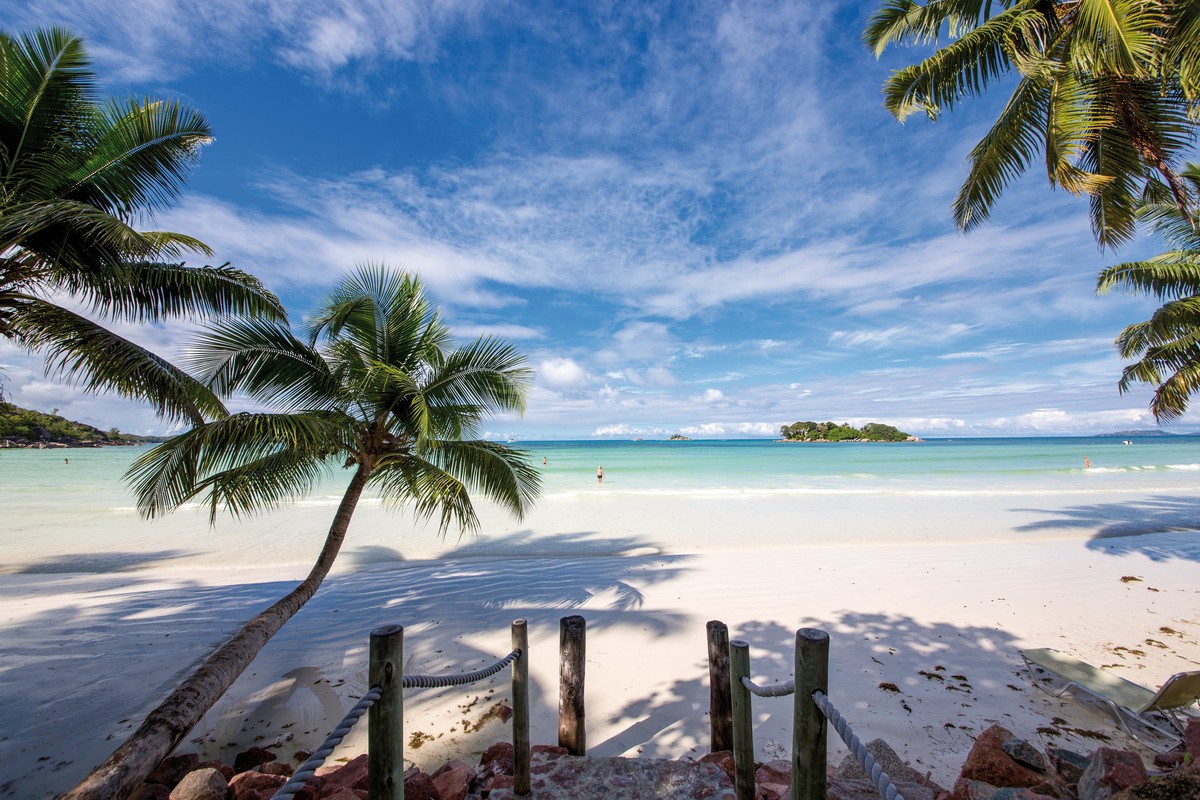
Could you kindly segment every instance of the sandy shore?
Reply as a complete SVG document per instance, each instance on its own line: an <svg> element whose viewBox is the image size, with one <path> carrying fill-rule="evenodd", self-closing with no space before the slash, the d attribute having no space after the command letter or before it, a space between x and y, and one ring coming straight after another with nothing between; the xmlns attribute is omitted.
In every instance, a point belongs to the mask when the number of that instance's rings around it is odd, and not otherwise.
<svg viewBox="0 0 1200 800"><path fill-rule="evenodd" d="M589 750L602 755L699 756L708 746L705 621L718 618L751 644L753 673L762 682L789 678L795 629L820 627L832 633L831 697L864 740L883 736L905 759L949 784L978 732L995 721L1032 740L1091 750L1097 741L1070 728L1128 741L1101 710L1034 690L1018 656L1022 647L1053 646L1147 686L1200 663L1200 536L1193 532L1138 533L1106 521L1045 527L1025 537L1020 519L1004 521L1009 535L968 536L959 541L922 531L918 519L906 515L908 535L836 545L833 538L719 540L720 525L705 524L700 552L668 552L638 537L563 534L563 551L522 558L519 541L462 548L448 559L369 562L370 545L349 552L314 600L274 639L183 747L225 757L252 744L277 745L282 758L313 747L365 689L367 633L378 624L405 625L407 672L469 671L508 651L511 620L529 619L534 742L556 741L558 619L580 613L588 620L587 702ZM64 790L102 760L167 690L243 620L286 591L305 570L295 564L255 568L183 569L158 566L131 572L0 575L0 619L4 644L1 671L0 797L40 798ZM474 728L492 705L508 699L508 672L468 689L412 691L406 698L406 731L424 742L407 755L423 767L475 752L510 734L494 719ZM756 700L756 744L760 757L784 757L790 737L790 700ZM365 732L354 732L334 757L350 756L365 749ZM831 760L845 753L833 737Z"/></svg>

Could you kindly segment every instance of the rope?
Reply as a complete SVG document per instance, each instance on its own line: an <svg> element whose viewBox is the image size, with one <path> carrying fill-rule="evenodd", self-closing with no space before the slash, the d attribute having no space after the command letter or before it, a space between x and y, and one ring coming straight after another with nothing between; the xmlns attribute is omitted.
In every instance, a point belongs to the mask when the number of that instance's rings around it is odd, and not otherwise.
<svg viewBox="0 0 1200 800"><path fill-rule="evenodd" d="M886 800L905 800L890 779L846 721L823 693L818 690L813 693L812 699L828 720L867 773L882 797Z"/></svg>
<svg viewBox="0 0 1200 800"><path fill-rule="evenodd" d="M403 675L401 685L405 688L440 688L464 685L489 677L499 672L521 656L521 649L515 649L506 656L485 669L474 672L451 675L432 676L428 675Z"/></svg>
<svg viewBox="0 0 1200 800"><path fill-rule="evenodd" d="M793 694L795 690L794 680L790 680L786 682L764 686L760 686L756 684L747 676L743 676L741 679L742 684L754 695L760 697L779 697Z"/></svg>
<svg viewBox="0 0 1200 800"><path fill-rule="evenodd" d="M383 688L377 685L372 687L348 713L307 761L302 764L288 781L272 796L271 800L291 800L307 783L361 717L383 695Z"/></svg>
<svg viewBox="0 0 1200 800"><path fill-rule="evenodd" d="M372 687L351 710L314 753L271 798L271 800L291 800L308 782L367 710L379 700L383 693L383 688L377 685ZM464 685L496 674L521 656L519 647L503 658L483 670L455 675L432 676L428 675L402 675L401 688L440 688Z"/></svg>

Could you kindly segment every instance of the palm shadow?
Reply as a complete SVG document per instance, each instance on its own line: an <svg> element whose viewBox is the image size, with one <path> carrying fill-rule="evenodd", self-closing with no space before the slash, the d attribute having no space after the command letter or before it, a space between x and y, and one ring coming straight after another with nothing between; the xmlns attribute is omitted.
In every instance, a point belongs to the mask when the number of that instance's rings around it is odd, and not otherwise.
<svg viewBox="0 0 1200 800"><path fill-rule="evenodd" d="M1064 529L1093 529L1097 531L1088 543L1088 548L1114 555L1140 553L1155 561L1165 561L1175 558L1200 561L1200 498L1169 496L1156 496L1121 502L1089 504L1058 509L1015 509L1057 515L1043 520L1016 527L1017 531L1030 531Z"/></svg>
<svg viewBox="0 0 1200 800"><path fill-rule="evenodd" d="M150 566L160 566L172 560L194 555L193 551L181 550L161 550L148 552L118 551L65 554L42 559L25 565L20 568L8 569L0 564L0 574L24 574L29 575L83 573L106 573L131 571Z"/></svg>
<svg viewBox="0 0 1200 800"><path fill-rule="evenodd" d="M330 575L315 597L274 637L180 748L227 760L250 745L274 746L284 760L298 750L313 750L365 690L368 635L373 628L394 623L405 626L405 672L436 674L476 670L509 652L509 625L516 618L528 619L532 659L557 661L558 618L596 603L597 609L587 611L589 627L604 628L631 626L665 633L684 622L678 615L644 612L641 587L673 579L685 568L686 556L618 556L629 551L658 553L655 544L637 537L599 538L585 531L559 535L553 556L521 557L529 549L531 533L523 531L489 542L469 541L437 561L406 561L388 548L359 548L346 563L359 571ZM169 586L124 575L27 578L8 594L77 593L74 602L0 626L6 646L0 665L0 689L21 695L11 711L36 717L20 735L0 740L0 760L7 775L21 775L20 783L0 784L0 797L50 797L67 790L116 747L173 686L249 618L294 588L293 581L212 586L189 582ZM445 720L441 733L474 754L507 734L506 727L478 719L493 704L510 701L508 670L484 682L456 690L424 690L405 694L406 711ZM534 741L553 741L558 688L531 677ZM71 753L73 760L42 760L46 752Z"/></svg>

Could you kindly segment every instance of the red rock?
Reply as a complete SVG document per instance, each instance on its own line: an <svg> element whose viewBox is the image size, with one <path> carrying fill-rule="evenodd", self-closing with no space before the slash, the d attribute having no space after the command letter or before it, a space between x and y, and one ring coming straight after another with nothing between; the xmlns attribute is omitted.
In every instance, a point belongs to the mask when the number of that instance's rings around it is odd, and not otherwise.
<svg viewBox="0 0 1200 800"><path fill-rule="evenodd" d="M272 796L287 780L281 776L268 775L255 771L248 771L237 774L229 783L229 797L233 800L269 800Z"/></svg>
<svg viewBox="0 0 1200 800"><path fill-rule="evenodd" d="M165 785L157 783L152 784L148 783L144 783L132 796L129 800L170 800L170 790Z"/></svg>
<svg viewBox="0 0 1200 800"><path fill-rule="evenodd" d="M1090 764L1090 757L1062 748L1048 746L1045 750L1048 764L1051 774L1057 776L1060 781L1069 788L1077 786L1079 779Z"/></svg>
<svg viewBox="0 0 1200 800"><path fill-rule="evenodd" d="M325 794L321 796L321 800L359 800L359 794L348 788L344 787L340 787L332 794Z"/></svg>
<svg viewBox="0 0 1200 800"><path fill-rule="evenodd" d="M227 782L233 778L236 773L232 767L218 760L211 760L200 763L196 769L209 768L214 768L221 772Z"/></svg>
<svg viewBox="0 0 1200 800"><path fill-rule="evenodd" d="M566 748L553 745L547 745L541 744L539 745L533 745L530 750L532 756L542 755L547 759L569 755L569 751Z"/></svg>
<svg viewBox="0 0 1200 800"><path fill-rule="evenodd" d="M755 782L760 785L775 784L790 787L792 778L790 761L784 760L776 760L764 763L755 771Z"/></svg>
<svg viewBox="0 0 1200 800"><path fill-rule="evenodd" d="M1188 719L1184 734L1184 747L1186 751L1191 757L1193 763L1200 762L1200 718L1193 717Z"/></svg>
<svg viewBox="0 0 1200 800"><path fill-rule="evenodd" d="M1184 762L1186 755L1184 751L1180 750L1174 750L1164 753L1156 753L1153 760L1154 765L1165 772L1179 768Z"/></svg>
<svg viewBox="0 0 1200 800"><path fill-rule="evenodd" d="M185 775L198 767L200 763L200 756L195 753L167 756L146 779L146 783L156 783L172 788L180 782Z"/></svg>
<svg viewBox="0 0 1200 800"><path fill-rule="evenodd" d="M486 749L480 757L479 777L481 781L485 781L494 776L514 774L514 752L513 745L505 740L495 743Z"/></svg>
<svg viewBox="0 0 1200 800"><path fill-rule="evenodd" d="M405 800L441 800L434 782L428 774L414 768L406 772L404 779L404 794Z"/></svg>
<svg viewBox="0 0 1200 800"><path fill-rule="evenodd" d="M227 792L228 784L226 779L219 769L211 767L207 767L194 770L185 775L170 793L169 800L225 800Z"/></svg>
<svg viewBox="0 0 1200 800"><path fill-rule="evenodd" d="M1148 780L1146 769L1140 757L1132 751L1118 749L1110 747L1100 747L1093 755L1090 765L1079 780L1078 793L1080 800L1103 800L1124 789L1143 784Z"/></svg>
<svg viewBox="0 0 1200 800"><path fill-rule="evenodd" d="M516 786L513 776L507 775L498 775L491 779L486 788L490 791L501 789L512 789Z"/></svg>
<svg viewBox="0 0 1200 800"><path fill-rule="evenodd" d="M758 792L764 800L781 800L786 797L790 797L790 784L770 783L760 783L758 786Z"/></svg>
<svg viewBox="0 0 1200 800"><path fill-rule="evenodd" d="M956 783L952 797L956 800L1055 800L1052 796L1039 793L1028 788L1020 787L1000 787L973 780L960 778Z"/></svg>
<svg viewBox="0 0 1200 800"><path fill-rule="evenodd" d="M321 767L316 774L324 780L323 791L331 791L335 789L344 787L356 790L368 790L368 757L365 753L342 765Z"/></svg>
<svg viewBox="0 0 1200 800"><path fill-rule="evenodd" d="M474 771L464 765L447 768L452 764L462 762L449 762L431 776L440 800L464 800L470 789L471 782L475 775Z"/></svg>
<svg viewBox="0 0 1200 800"><path fill-rule="evenodd" d="M280 775L290 778L295 771L291 766L279 761L273 761L264 763L259 766L259 771L265 774L276 775Z"/></svg>
<svg viewBox="0 0 1200 800"><path fill-rule="evenodd" d="M1005 751L1003 743L1016 737L1001 725L993 725L982 733L976 740L960 772L960 781L973 781L996 787L1027 788L1045 783L1047 776L1020 764ZM957 782L954 795L960 797Z"/></svg>
<svg viewBox="0 0 1200 800"><path fill-rule="evenodd" d="M276 760L277 757L275 753L260 747L252 747L244 751L239 753L235 756L234 765L233 765L236 774L253 769L264 763Z"/></svg>
<svg viewBox="0 0 1200 800"><path fill-rule="evenodd" d="M440 775L455 769L466 769L470 771L472 778L476 775L475 771L462 761L457 760L453 760L445 763L431 774L432 777L436 778Z"/></svg>

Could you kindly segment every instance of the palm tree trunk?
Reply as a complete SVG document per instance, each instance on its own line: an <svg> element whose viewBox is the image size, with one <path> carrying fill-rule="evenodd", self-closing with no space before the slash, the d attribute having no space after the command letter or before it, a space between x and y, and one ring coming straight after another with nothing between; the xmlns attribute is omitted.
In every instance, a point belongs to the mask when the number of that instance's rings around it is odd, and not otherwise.
<svg viewBox="0 0 1200 800"><path fill-rule="evenodd" d="M353 513L370 473L360 464L340 504L319 557L308 575L292 592L256 616L171 692L169 696L149 714L138 730L104 762L60 800L122 800L134 792L162 759L170 753L244 671L273 635L313 596L332 566L343 542Z"/></svg>

